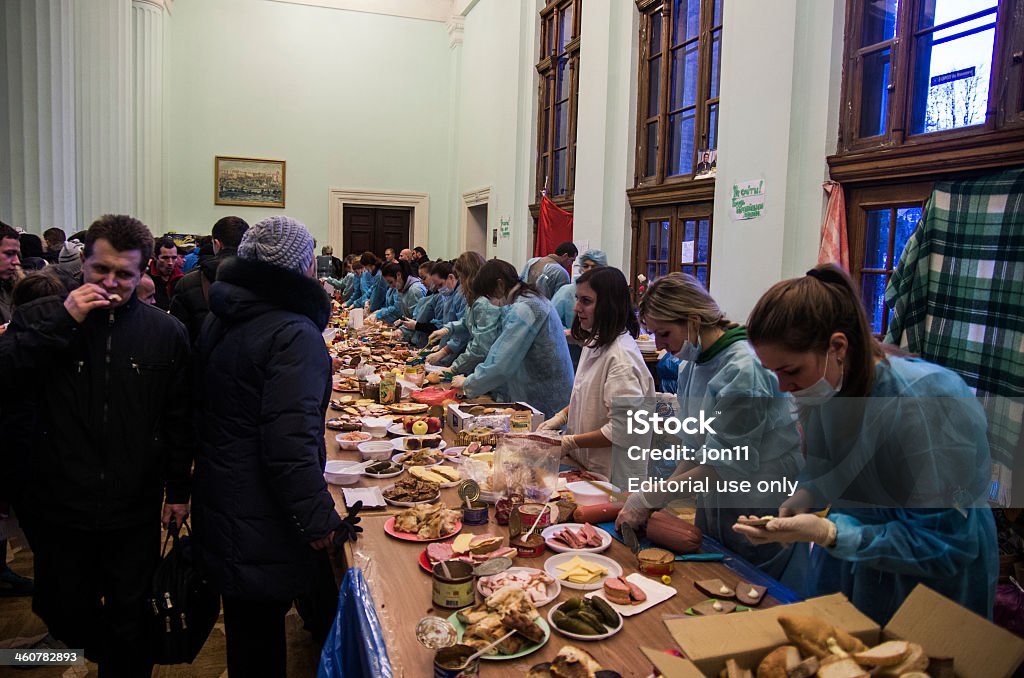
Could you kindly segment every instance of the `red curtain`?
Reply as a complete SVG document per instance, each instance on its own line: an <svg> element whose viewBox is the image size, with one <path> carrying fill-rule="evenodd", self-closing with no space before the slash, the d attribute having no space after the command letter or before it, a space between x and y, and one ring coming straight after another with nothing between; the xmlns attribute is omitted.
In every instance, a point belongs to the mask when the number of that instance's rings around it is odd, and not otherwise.
<svg viewBox="0 0 1024 678"><path fill-rule="evenodd" d="M847 234L846 212L843 187L837 182L833 181L827 181L823 184L823 188L829 195L825 217L822 227L818 264L835 263L849 273L849 252Z"/></svg>
<svg viewBox="0 0 1024 678"><path fill-rule="evenodd" d="M573 215L560 208L544 195L541 201L537 234L535 241L534 256L543 256L553 253L556 247L563 242L572 241L573 231L572 227Z"/></svg>

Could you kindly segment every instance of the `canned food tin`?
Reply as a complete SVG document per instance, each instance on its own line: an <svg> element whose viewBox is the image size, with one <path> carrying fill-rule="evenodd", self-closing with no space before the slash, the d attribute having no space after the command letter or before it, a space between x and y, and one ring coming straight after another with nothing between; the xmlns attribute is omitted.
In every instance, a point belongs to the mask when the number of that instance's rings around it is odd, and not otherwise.
<svg viewBox="0 0 1024 678"><path fill-rule="evenodd" d="M459 609L472 605L475 601L473 569L470 564L459 561L446 561L448 572L447 576L441 562L434 565L432 572L433 576L432 599L435 606L450 609Z"/></svg>
<svg viewBox="0 0 1024 678"><path fill-rule="evenodd" d="M466 661L475 651L471 646L459 644L438 651L435 655L434 664L434 678L479 678L480 659L478 658L466 665Z"/></svg>
<svg viewBox="0 0 1024 678"><path fill-rule="evenodd" d="M673 571L674 561L674 555L670 552L666 550L657 548L646 548L637 553L638 568L642 573L652 575L664 575L669 574Z"/></svg>
<svg viewBox="0 0 1024 678"><path fill-rule="evenodd" d="M464 507L462 521L464 525L486 525L489 521L489 511L488 506L485 502L479 501L470 503L470 507Z"/></svg>
<svg viewBox="0 0 1024 678"><path fill-rule="evenodd" d="M546 548L546 544L542 535L538 533L529 534L529 539L524 541L525 535L510 540L510 544L516 548L520 557L527 558L539 557L544 554Z"/></svg>
<svg viewBox="0 0 1024 678"><path fill-rule="evenodd" d="M537 529L542 529L550 525L550 511L547 505L536 503L524 504L518 508L521 518L523 531L527 531L536 524Z"/></svg>

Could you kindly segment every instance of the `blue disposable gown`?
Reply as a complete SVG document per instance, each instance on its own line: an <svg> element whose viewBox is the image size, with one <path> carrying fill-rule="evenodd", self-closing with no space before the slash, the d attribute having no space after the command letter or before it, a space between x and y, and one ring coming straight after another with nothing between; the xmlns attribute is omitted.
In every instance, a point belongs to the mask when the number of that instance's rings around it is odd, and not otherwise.
<svg viewBox="0 0 1024 678"><path fill-rule="evenodd" d="M571 329L575 317L574 308L575 304L576 282L571 282L558 288L552 299L552 303L562 322L564 329ZM578 366L582 351L582 347L578 344L567 339L570 356L574 370Z"/></svg>
<svg viewBox="0 0 1024 678"><path fill-rule="evenodd" d="M491 347L486 358L465 380L464 389L466 395L473 397L489 393L500 402L527 402L550 418L569 403L574 376L560 320L548 300L538 295L528 294L520 296L509 306L502 322L500 334Z"/></svg>
<svg viewBox="0 0 1024 678"><path fill-rule="evenodd" d="M450 366L455 374L466 375L471 374L479 364L483 362L501 331L502 320L508 307L498 307L490 303L486 298L480 297L466 311L461 321L452 322L445 325L450 331L446 347L452 352L444 362Z"/></svg>
<svg viewBox="0 0 1024 678"><path fill-rule="evenodd" d="M680 362L677 386L678 417L700 416L700 410L715 414L714 434L682 434L682 444L695 449L702 447L724 449L738 445L747 447L749 456L745 461L726 461L708 462L723 480L777 480L783 477L794 480L798 477L802 464L799 435L791 398L780 393L775 375L762 367L747 340L740 340L728 346L709 359ZM772 513L789 496L780 494L751 493L745 497L719 494L713 491L699 497L696 523L704 532L774 577L782 574L790 556L790 548L777 544L754 545L731 529L739 515Z"/></svg>
<svg viewBox="0 0 1024 678"><path fill-rule="evenodd" d="M412 319L418 323L430 323L436 328L436 320L438 310L441 305L441 296L436 293L428 293L417 302L412 314ZM425 332L418 330L410 330L402 327L403 338L415 347L420 348L425 346L428 336Z"/></svg>
<svg viewBox="0 0 1024 678"><path fill-rule="evenodd" d="M819 500L839 504L827 517L837 525L837 545L827 549L812 549L810 594L842 591L859 609L880 624L885 624L914 587L920 582L982 616L991 617L998 573L998 554L995 525L991 510L984 503L991 469L984 412L963 380L950 370L918 359L890 358L877 364L870 398L856 400L880 404L874 412L865 404L864 420L871 424L849 431L851 414L847 398L832 398L825 406L808 408L803 415L807 454L807 485ZM851 460L857 460L857 472L840 476L841 481L825 475ZM839 486L843 487L840 497L829 496ZM854 441L842 448L837 440ZM864 459L862 447L873 454Z"/></svg>
<svg viewBox="0 0 1024 678"><path fill-rule="evenodd" d="M403 289L399 291L389 287L385 304L379 311L378 318L382 321L389 324L403 318L412 318L417 303L426 296L426 288L418 277L409 277L405 282Z"/></svg>
<svg viewBox="0 0 1024 678"><path fill-rule="evenodd" d="M383 279L380 270L375 276L376 281L373 290L368 299L369 303L369 310L371 313L379 310L389 304L387 292L391 289Z"/></svg>
<svg viewBox="0 0 1024 678"><path fill-rule="evenodd" d="M381 278L379 270L375 273L372 272L367 268L360 274L359 287L358 291L349 302L349 306L360 307L369 302L372 295L379 284L383 284Z"/></svg>
<svg viewBox="0 0 1024 678"><path fill-rule="evenodd" d="M569 275L565 268L553 260L548 264L544 266L541 273L534 282L535 287L547 298L551 300L559 288L570 283ZM520 274L521 281L528 282L530 270L535 263L547 257L535 257L528 260Z"/></svg>

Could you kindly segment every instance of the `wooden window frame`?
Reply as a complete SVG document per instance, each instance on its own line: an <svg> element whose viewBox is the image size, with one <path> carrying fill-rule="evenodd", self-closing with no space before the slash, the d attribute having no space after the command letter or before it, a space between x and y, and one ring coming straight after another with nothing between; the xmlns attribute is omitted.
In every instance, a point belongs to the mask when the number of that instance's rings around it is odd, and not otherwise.
<svg viewBox="0 0 1024 678"><path fill-rule="evenodd" d="M631 273L631 284L635 289L638 285L637 276L641 274L647 275L649 231L646 224L651 221L669 221L668 272L680 272L682 268L681 249L685 234L685 220L708 220L708 251L706 264L692 264L707 268L707 285L710 286L712 273L711 265L714 223L712 201L698 203L654 206L633 211Z"/></svg>
<svg viewBox="0 0 1024 678"><path fill-rule="evenodd" d="M538 92L536 186L536 203L530 207L536 215L543 192L550 187L554 177L554 158L556 150L554 111L557 100L557 68L559 56L564 55L568 61L569 80L566 149L566 192L556 195L548 190L548 198L571 213L575 186L575 171L580 51L581 40L580 35L582 0L548 0L539 13L540 27L540 59L535 67L539 75ZM564 52L560 52L557 37L561 22L560 18L568 8L572 8L572 37L565 46ZM545 131L545 116L547 111L547 128Z"/></svg>
<svg viewBox="0 0 1024 678"><path fill-rule="evenodd" d="M695 131L692 170L689 174L667 176L670 96L671 92L672 10L673 0L636 0L640 15L636 143L634 187L628 194L640 198L658 193L655 187L666 187L665 196L674 196L680 193L697 200L702 200L710 187L710 193L714 191L714 178L694 180L693 175L699 151L707 147L710 136L709 113L711 107L720 104L720 97L710 98L712 35L714 31L724 31L721 23L713 24L715 0L700 0L700 26L698 32L697 96L695 102ZM655 12L662 12L660 87L658 112L656 116L647 116L649 90L648 63L650 46L649 36L651 16ZM647 123L657 120L658 126L658 153L655 176L646 176Z"/></svg>
<svg viewBox="0 0 1024 678"><path fill-rule="evenodd" d="M1024 70L1024 20L1020 15L1024 0L1000 0L990 76L988 109L985 122L978 125L928 133L909 134L912 103L909 96L915 56L913 27L921 0L906 0L900 3L896 19L896 37L891 40L890 90L884 135L859 138L861 105L863 54L876 52L885 41L861 48L865 0L847 0L842 107L837 153L828 159L832 178L843 183L899 179L908 180L952 172L1015 166L1024 162Z"/></svg>

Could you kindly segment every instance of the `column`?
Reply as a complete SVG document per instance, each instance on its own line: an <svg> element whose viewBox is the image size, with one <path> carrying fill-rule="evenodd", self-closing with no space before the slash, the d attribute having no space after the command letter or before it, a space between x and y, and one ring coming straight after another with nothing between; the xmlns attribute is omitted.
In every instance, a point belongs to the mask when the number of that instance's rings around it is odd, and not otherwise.
<svg viewBox="0 0 1024 678"><path fill-rule="evenodd" d="M132 36L132 5L124 0L91 0L74 3L75 46L75 102L76 162L79 224L83 229L101 215L109 213L133 213L135 209L134 134Z"/></svg>
<svg viewBox="0 0 1024 678"><path fill-rule="evenodd" d="M150 227L154 234L165 232L163 135L164 97L164 0L132 0L134 113L135 216Z"/></svg>
<svg viewBox="0 0 1024 678"><path fill-rule="evenodd" d="M0 3L0 158L0 220L38 234L52 226L62 228L69 234L77 230L75 171L75 101L74 42L71 0L6 0Z"/></svg>

